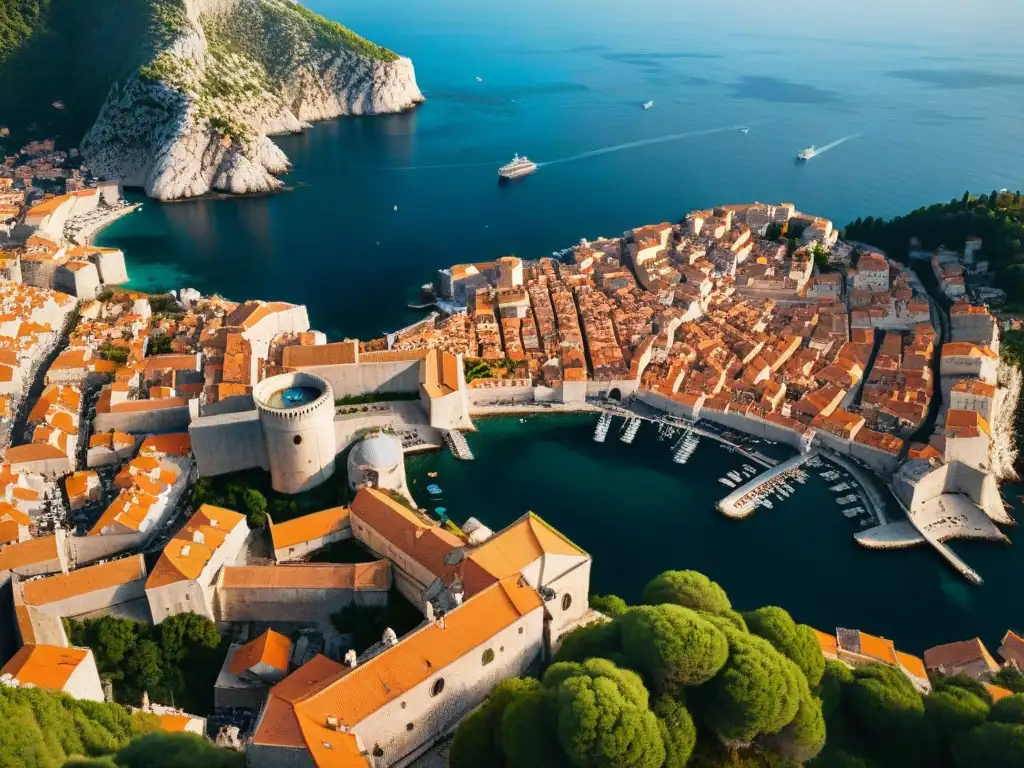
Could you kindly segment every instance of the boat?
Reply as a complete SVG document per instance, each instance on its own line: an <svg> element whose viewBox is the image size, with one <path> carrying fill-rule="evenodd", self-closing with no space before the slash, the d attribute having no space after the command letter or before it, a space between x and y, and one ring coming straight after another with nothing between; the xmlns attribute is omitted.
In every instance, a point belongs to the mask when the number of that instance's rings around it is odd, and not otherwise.
<svg viewBox="0 0 1024 768"><path fill-rule="evenodd" d="M437 472L428 472L427 475L430 478L435 478L439 475L438 474Z"/></svg>
<svg viewBox="0 0 1024 768"><path fill-rule="evenodd" d="M814 145L809 145L811 146L805 148L798 153L797 159L803 161L807 161L811 159L815 156L816 152Z"/></svg>
<svg viewBox="0 0 1024 768"><path fill-rule="evenodd" d="M502 166L498 170L499 179L510 180L529 175L536 171L538 167L537 164L529 160L526 156L520 157L517 153L511 162Z"/></svg>
<svg viewBox="0 0 1024 768"><path fill-rule="evenodd" d="M760 502L761 506L767 509L771 509L775 506L770 500L766 498L762 498Z"/></svg>
<svg viewBox="0 0 1024 768"><path fill-rule="evenodd" d="M654 105L655 101L651 100L644 103L643 107L646 111L647 110L651 109Z"/></svg>
<svg viewBox="0 0 1024 768"><path fill-rule="evenodd" d="M605 411L600 417L596 426L593 440L599 443L603 443L605 440L612 423L613 418L611 414Z"/></svg>
<svg viewBox="0 0 1024 768"><path fill-rule="evenodd" d="M749 132L749 128L741 128L740 131L744 134L748 134Z"/></svg>
<svg viewBox="0 0 1024 768"><path fill-rule="evenodd" d="M730 488L735 488L736 486L734 482L726 477L720 477L717 481Z"/></svg>
<svg viewBox="0 0 1024 768"><path fill-rule="evenodd" d="M735 482L740 483L743 479L742 475L734 470L726 473L727 476Z"/></svg>
<svg viewBox="0 0 1024 768"><path fill-rule="evenodd" d="M442 489L438 485L434 484L429 484L426 489L431 495L438 495L442 493Z"/></svg>

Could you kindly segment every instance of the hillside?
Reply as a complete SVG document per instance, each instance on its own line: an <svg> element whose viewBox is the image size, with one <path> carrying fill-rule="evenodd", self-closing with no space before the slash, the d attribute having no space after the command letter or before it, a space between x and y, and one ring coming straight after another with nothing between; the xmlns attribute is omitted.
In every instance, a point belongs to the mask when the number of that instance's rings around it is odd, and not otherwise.
<svg viewBox="0 0 1024 768"><path fill-rule="evenodd" d="M15 52L44 22L48 10L49 0L10 0L0 4L0 60L4 59Z"/></svg>
<svg viewBox="0 0 1024 768"><path fill-rule="evenodd" d="M95 172L143 188L149 196L164 200L201 195L213 190L234 193L267 192L282 186L275 175L288 170L289 160L267 136L302 131L310 122L345 115L377 114L407 110L422 101L411 62L288 0L150 0L152 13L149 34L151 55L138 71L115 82L93 126L82 141L82 151Z"/></svg>

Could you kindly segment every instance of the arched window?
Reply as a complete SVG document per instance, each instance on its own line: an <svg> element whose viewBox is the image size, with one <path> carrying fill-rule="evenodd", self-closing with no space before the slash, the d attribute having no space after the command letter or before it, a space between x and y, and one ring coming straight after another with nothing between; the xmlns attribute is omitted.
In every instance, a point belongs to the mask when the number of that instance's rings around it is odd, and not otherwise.
<svg viewBox="0 0 1024 768"><path fill-rule="evenodd" d="M437 696L444 690L445 682L443 678L438 678L433 684L431 688L431 696Z"/></svg>
<svg viewBox="0 0 1024 768"><path fill-rule="evenodd" d="M414 728L414 724L410 722L411 723L407 723L406 728L407 731L412 731Z"/></svg>
<svg viewBox="0 0 1024 768"><path fill-rule="evenodd" d="M482 659L482 665L485 666L489 664L494 661L495 657L495 653L493 649L489 648L483 652Z"/></svg>
<svg viewBox="0 0 1024 768"><path fill-rule="evenodd" d="M302 436L300 435L295 435L293 438L293 444L298 445L302 443Z"/></svg>
<svg viewBox="0 0 1024 768"><path fill-rule="evenodd" d="M561 602L561 606L563 611L567 611L570 607L572 603L572 598L570 594L566 593L563 597Z"/></svg>

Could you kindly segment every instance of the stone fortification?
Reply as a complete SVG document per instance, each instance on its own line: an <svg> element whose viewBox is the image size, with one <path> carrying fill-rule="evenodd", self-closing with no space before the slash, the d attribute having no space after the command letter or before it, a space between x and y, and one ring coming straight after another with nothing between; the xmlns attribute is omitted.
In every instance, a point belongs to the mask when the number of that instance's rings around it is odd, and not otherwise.
<svg viewBox="0 0 1024 768"><path fill-rule="evenodd" d="M374 44L288 0L153 0L153 57L135 73L114 84L93 126L80 146L94 172L143 189L151 197L164 200L202 195L213 190L239 194L273 191L283 185L275 176L289 169L289 159L267 136L302 131L310 122L339 116L391 113L408 109L425 100L417 87L412 62Z"/></svg>
<svg viewBox="0 0 1024 768"><path fill-rule="evenodd" d="M1017 424L1017 411L1022 383L1022 375L1019 367L1001 362L998 369L998 381L993 408L993 417L990 423L992 430L992 444L990 450L990 463L992 472L999 480L1016 479L1017 475L1014 466L1017 456L1015 441L1015 432Z"/></svg>

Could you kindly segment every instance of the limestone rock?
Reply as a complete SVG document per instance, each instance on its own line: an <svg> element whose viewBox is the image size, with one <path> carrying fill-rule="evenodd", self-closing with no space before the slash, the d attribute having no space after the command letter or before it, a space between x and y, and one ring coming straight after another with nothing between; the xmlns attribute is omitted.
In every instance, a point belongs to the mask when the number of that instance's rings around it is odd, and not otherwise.
<svg viewBox="0 0 1024 768"><path fill-rule="evenodd" d="M290 169L288 158L267 136L302 131L313 121L348 115L384 114L408 110L423 101L411 60L395 55L314 14L290 0L150 0L160 8L166 41L139 71L114 84L94 124L81 143L82 152L94 173L142 188L149 197L166 200L198 196L213 190L235 194L266 192L281 188L282 182L274 176Z"/></svg>

